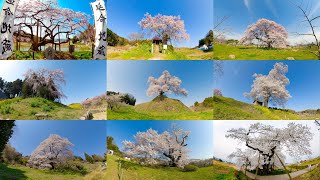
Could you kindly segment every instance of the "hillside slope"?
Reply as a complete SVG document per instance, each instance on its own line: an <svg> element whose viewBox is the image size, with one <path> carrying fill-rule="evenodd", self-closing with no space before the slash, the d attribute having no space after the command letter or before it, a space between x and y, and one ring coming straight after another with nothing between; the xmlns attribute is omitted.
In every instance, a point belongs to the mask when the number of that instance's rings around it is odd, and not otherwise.
<svg viewBox="0 0 320 180"><path fill-rule="evenodd" d="M54 120L76 120L80 118L85 112L79 109L74 109L62 104L57 102L53 102L42 98L16 98L0 101L0 119L21 120L30 120L37 119L35 114L44 114L49 116L45 119Z"/></svg>
<svg viewBox="0 0 320 180"><path fill-rule="evenodd" d="M149 102L140 104L135 106L136 111L139 112L146 112L150 113L155 112L159 113L166 112L177 112L175 113L187 112L191 111L190 109L179 100L167 98L165 98L162 100L155 98L155 99Z"/></svg>
<svg viewBox="0 0 320 180"><path fill-rule="evenodd" d="M212 167L199 168L197 171L193 172L184 172L177 168L172 167L154 168L142 166L136 163L128 161L124 161L122 164L123 170L123 178L124 180L131 179L142 179L140 180L149 179L160 180L164 179L187 180L201 179L202 180L212 180L213 178L213 171ZM112 156L108 155L107 158L108 165L107 172L108 179L113 180L117 180L118 178L118 158L120 158L116 156Z"/></svg>
<svg viewBox="0 0 320 180"><path fill-rule="evenodd" d="M275 110L259 106L238 101L231 98L221 97L215 96L213 102L214 111L213 119L218 120L261 120L298 120L302 119L306 120L311 119L320 119L320 113L301 113L290 110Z"/></svg>

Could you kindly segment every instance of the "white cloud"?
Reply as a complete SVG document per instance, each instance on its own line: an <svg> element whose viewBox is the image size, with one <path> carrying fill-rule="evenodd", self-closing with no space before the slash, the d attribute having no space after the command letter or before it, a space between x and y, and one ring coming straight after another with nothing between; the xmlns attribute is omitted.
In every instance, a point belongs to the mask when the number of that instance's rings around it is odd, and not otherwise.
<svg viewBox="0 0 320 180"><path fill-rule="evenodd" d="M248 10L250 11L250 0L244 0L244 3Z"/></svg>

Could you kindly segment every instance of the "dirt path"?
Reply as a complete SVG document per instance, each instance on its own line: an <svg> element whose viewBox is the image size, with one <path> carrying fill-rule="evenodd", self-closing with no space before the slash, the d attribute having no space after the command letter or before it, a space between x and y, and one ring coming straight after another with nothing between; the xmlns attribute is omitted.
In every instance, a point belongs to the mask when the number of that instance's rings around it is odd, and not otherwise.
<svg viewBox="0 0 320 180"><path fill-rule="evenodd" d="M160 53L160 46L159 45L155 45L155 48L154 53L152 58L148 59L149 60L164 60L165 58L165 54Z"/></svg>
<svg viewBox="0 0 320 180"><path fill-rule="evenodd" d="M289 180L289 176L287 174L283 174L281 175L264 176L257 176L256 180ZM309 172L309 168L308 168L298 171L290 173L291 177L294 178L302 175L308 172ZM254 179L255 175L255 174L248 172L246 173L249 178ZM310 171L311 171L317 167L319 165L316 165L312 166Z"/></svg>
<svg viewBox="0 0 320 180"><path fill-rule="evenodd" d="M92 120L106 120L106 112L99 112L101 113L97 113L93 114L94 119Z"/></svg>

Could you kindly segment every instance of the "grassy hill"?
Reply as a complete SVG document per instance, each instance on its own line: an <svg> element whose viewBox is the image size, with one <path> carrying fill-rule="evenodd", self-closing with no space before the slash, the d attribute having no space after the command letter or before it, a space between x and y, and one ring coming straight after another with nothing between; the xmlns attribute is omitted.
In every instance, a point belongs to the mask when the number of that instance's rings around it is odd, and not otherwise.
<svg viewBox="0 0 320 180"><path fill-rule="evenodd" d="M129 162L127 161L123 166L123 180L140 179L146 179L161 180L165 179L169 180L192 180L199 179L204 180L208 179L212 180L213 178L213 171L212 167L199 168L197 171L193 172L184 172L177 168L171 167L161 168L157 168L145 167L140 165L133 162ZM115 156L111 156L107 155L108 166L107 173L108 179L113 180L117 180L118 178L118 163L117 161L119 157Z"/></svg>
<svg viewBox="0 0 320 180"><path fill-rule="evenodd" d="M96 179L94 178L98 176L93 176L91 172L89 174L85 176L80 174L74 173L66 173L54 172L47 170L42 170L34 169L24 166L18 165L20 166L11 166L13 165L7 166L5 165L0 163L0 179L10 180L14 180L21 179L21 180L25 179L36 180L47 180L52 179L67 180L71 179L75 180L90 179ZM90 172L95 170L99 166L96 164L84 164L85 168ZM89 177L94 177L92 178L87 178Z"/></svg>
<svg viewBox="0 0 320 180"><path fill-rule="evenodd" d="M317 158L301 162L300 164L296 164L288 165L287 168L291 171L298 171L303 169L308 168L308 165L313 165L311 166L318 164L318 167L312 171L302 175L302 176L293 179L296 180L313 180L320 179L320 157Z"/></svg>
<svg viewBox="0 0 320 180"><path fill-rule="evenodd" d="M238 171L235 166L236 165L229 164L227 163L214 160L213 162L213 166L214 178L212 179L227 180L245 180L247 179L243 173Z"/></svg>
<svg viewBox="0 0 320 180"><path fill-rule="evenodd" d="M208 120L212 119L212 107L208 107L196 108L196 109L185 106L181 101L173 99L167 98L161 101L156 98L150 102L144 103L134 106L123 106L118 109L112 110L108 109L107 116L108 114L108 119L113 120L183 120Z"/></svg>
<svg viewBox="0 0 320 180"><path fill-rule="evenodd" d="M230 60L230 55L235 55L235 59L242 60L284 60L288 58L288 57L292 57L297 60L316 60L317 58L316 56L310 53L307 49L303 47L299 48L298 47L294 48L278 49L268 49L253 47L241 46L237 46L225 44L215 44L214 52L214 56L213 58L217 60Z"/></svg>
<svg viewBox="0 0 320 180"><path fill-rule="evenodd" d="M221 97L213 97L213 108L214 106L213 115L213 119L218 120L224 119L225 120L245 120L249 119L254 120L263 120L267 119L272 120L297 120L320 119L320 113L307 113L297 112L290 110L275 110L242 102L235 100L231 98Z"/></svg>
<svg viewBox="0 0 320 180"><path fill-rule="evenodd" d="M57 102L53 102L42 98L16 98L0 101L0 119L23 120L29 120L36 119L36 114L48 114L48 119L57 120L76 120L80 118L85 112L80 109L75 109Z"/></svg>

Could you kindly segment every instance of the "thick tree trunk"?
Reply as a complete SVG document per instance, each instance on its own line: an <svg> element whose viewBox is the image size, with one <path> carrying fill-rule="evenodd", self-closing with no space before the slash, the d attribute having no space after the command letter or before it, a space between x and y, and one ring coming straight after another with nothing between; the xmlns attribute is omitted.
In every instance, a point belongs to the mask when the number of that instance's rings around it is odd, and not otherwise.
<svg viewBox="0 0 320 180"><path fill-rule="evenodd" d="M264 107L267 107L268 109L269 98L265 98L264 101Z"/></svg>

